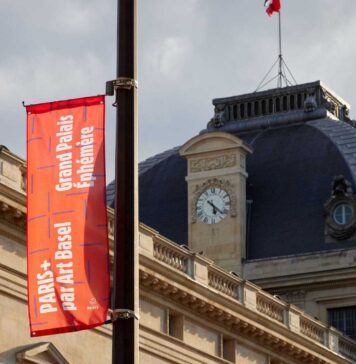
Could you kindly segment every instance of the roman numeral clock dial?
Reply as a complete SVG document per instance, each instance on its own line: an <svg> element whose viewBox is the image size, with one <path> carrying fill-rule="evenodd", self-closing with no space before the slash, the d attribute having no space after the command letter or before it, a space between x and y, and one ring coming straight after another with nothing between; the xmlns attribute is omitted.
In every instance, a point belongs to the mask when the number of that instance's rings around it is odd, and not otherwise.
<svg viewBox="0 0 356 364"><path fill-rule="evenodd" d="M215 187L211 187L207 189L199 196L196 207L197 217L203 222L207 224L216 224L223 220L228 214L230 210L230 198L227 192L221 188Z"/></svg>

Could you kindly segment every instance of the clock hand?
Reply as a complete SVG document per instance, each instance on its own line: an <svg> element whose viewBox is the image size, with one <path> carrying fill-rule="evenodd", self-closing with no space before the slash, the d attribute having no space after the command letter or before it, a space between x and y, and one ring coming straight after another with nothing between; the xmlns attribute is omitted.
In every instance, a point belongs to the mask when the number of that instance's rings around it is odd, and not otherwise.
<svg viewBox="0 0 356 364"><path fill-rule="evenodd" d="M216 207L212 202L208 200L207 203L212 206L213 210L213 214L216 215L216 210L217 212Z"/></svg>
<svg viewBox="0 0 356 364"><path fill-rule="evenodd" d="M219 208L216 206L215 205L216 210L220 213L223 214L223 211Z"/></svg>
<svg viewBox="0 0 356 364"><path fill-rule="evenodd" d="M223 215L223 211L210 201L207 202L213 207L213 211L214 215L215 215L217 211Z"/></svg>
<svg viewBox="0 0 356 364"><path fill-rule="evenodd" d="M206 201L213 207L213 213L216 214L216 211L221 212L219 213L223 214L222 210L215 205L210 201Z"/></svg>

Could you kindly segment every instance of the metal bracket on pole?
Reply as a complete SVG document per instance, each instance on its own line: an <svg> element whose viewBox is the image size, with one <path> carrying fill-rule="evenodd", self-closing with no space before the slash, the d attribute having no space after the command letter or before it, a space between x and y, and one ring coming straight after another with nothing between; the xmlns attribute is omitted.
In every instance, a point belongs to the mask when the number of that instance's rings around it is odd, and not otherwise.
<svg viewBox="0 0 356 364"><path fill-rule="evenodd" d="M127 309L113 309L115 310L110 310L110 312L112 319L113 322L119 319L123 319L126 320L132 318L136 318L134 319L139 320L139 315L134 312L134 311Z"/></svg>
<svg viewBox="0 0 356 364"><path fill-rule="evenodd" d="M114 95L116 90L119 89L125 89L130 90L133 88L138 88L138 84L137 80L131 78L123 77L118 78L118 79L106 82L106 95L108 96L112 96Z"/></svg>

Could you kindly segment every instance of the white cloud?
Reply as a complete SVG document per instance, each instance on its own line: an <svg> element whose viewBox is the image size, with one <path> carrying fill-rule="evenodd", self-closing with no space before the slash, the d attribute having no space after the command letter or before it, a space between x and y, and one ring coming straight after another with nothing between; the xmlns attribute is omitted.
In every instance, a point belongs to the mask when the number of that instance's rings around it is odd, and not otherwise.
<svg viewBox="0 0 356 364"><path fill-rule="evenodd" d="M169 37L163 39L150 51L146 55L146 61L151 67L153 72L161 73L163 77L167 77L170 79L179 79L181 75L182 70L184 70L187 65L186 64L191 47L189 41L180 37Z"/></svg>
<svg viewBox="0 0 356 364"><path fill-rule="evenodd" d="M48 14L50 18L50 26L49 30L60 35L66 34L70 34L71 36L80 34L84 35L96 32L96 25L104 20L103 16L106 15L107 3L103 2L99 3L95 1L94 2L88 1L84 5L82 1L70 1L69 0L54 3L52 11Z"/></svg>
<svg viewBox="0 0 356 364"><path fill-rule="evenodd" d="M139 0L139 85L140 157L144 158L169 147L181 144L204 127L213 113L211 98L240 94L253 91L278 55L278 16L266 16L262 0ZM21 104L22 100L31 103L102 93L107 80L115 78L116 50L116 0L41 0L23 1L1 0L0 11L3 16L0 25L0 134L3 138L0 142L24 157L25 151L24 129L25 114ZM299 82L321 79L352 104L356 106L356 86L353 60L356 55L356 3L349 0L339 0L337 7L334 0L284 0L282 4L283 52L288 65ZM114 153L114 111L108 99L108 168L112 177Z"/></svg>

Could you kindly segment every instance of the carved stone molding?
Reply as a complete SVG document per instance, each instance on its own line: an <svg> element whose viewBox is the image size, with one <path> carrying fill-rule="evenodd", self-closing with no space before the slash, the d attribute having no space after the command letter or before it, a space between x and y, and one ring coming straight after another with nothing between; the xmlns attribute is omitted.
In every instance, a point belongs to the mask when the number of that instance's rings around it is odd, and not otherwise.
<svg viewBox="0 0 356 364"><path fill-rule="evenodd" d="M22 364L33 363L38 363L59 364L70 364L64 357L61 353L52 343L48 342L43 343L38 343L24 348L16 354L17 362Z"/></svg>
<svg viewBox="0 0 356 364"><path fill-rule="evenodd" d="M249 321L232 313L227 311L216 304L213 300L209 300L204 297L195 296L192 291L186 291L178 286L174 283L167 282L164 277L158 277L155 273L151 273L145 270L140 270L140 284L151 292L153 291L163 296L165 300L169 299L178 304L185 306L186 310L198 314L224 325L228 329L246 337L256 343L270 347L276 352L280 354L282 353L294 360L305 363L310 363L327 364L328 362L299 347L288 341Z"/></svg>
<svg viewBox="0 0 356 364"><path fill-rule="evenodd" d="M290 291L286 293L283 294L283 299L284 299L288 302L294 304L299 307L303 308L305 303L305 299L306 293L304 290L298 290L294 291Z"/></svg>
<svg viewBox="0 0 356 364"><path fill-rule="evenodd" d="M308 95L304 102L304 111L307 112L311 112L315 111L318 105L317 106L316 93L316 89L314 88L308 88L307 91Z"/></svg>
<svg viewBox="0 0 356 364"><path fill-rule="evenodd" d="M4 221L12 225L13 225L23 231L27 230L26 229L26 214L19 210L5 203L0 201L0 220Z"/></svg>
<svg viewBox="0 0 356 364"><path fill-rule="evenodd" d="M20 165L21 177L22 175L21 184L21 189L26 192L27 178L27 169L26 165L22 165L21 167Z"/></svg>
<svg viewBox="0 0 356 364"><path fill-rule="evenodd" d="M218 104L220 105L216 105L214 110L214 114L213 118L209 121L208 126L208 127L219 128L224 126L226 122L226 104L222 105Z"/></svg>
<svg viewBox="0 0 356 364"><path fill-rule="evenodd" d="M235 187L230 181L222 179L215 178L209 179L203 183L195 186L193 193L193 197L191 203L191 219L194 224L197 220L196 206L200 195L208 188L212 187L216 187L222 189L226 191L230 198L230 215L233 217L237 216L237 198L235 190Z"/></svg>
<svg viewBox="0 0 356 364"><path fill-rule="evenodd" d="M240 155L240 167L244 169L245 171L246 165L246 157L244 155Z"/></svg>
<svg viewBox="0 0 356 364"><path fill-rule="evenodd" d="M190 161L190 172L194 173L219 169L228 168L236 166L237 162L235 154L231 154L229 155L224 155L212 158L205 158L193 160Z"/></svg>

